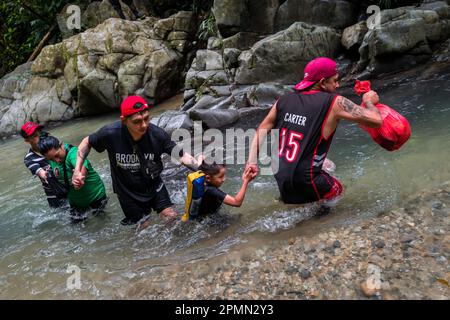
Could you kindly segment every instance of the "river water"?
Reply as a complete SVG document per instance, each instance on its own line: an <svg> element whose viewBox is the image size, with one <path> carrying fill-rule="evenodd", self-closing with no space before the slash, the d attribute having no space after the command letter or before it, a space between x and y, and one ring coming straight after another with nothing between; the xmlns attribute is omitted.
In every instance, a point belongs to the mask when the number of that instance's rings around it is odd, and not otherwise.
<svg viewBox="0 0 450 320"><path fill-rule="evenodd" d="M359 219L366 219L401 204L407 196L450 180L449 152L450 148L450 76L443 76L426 82L410 82L380 92L381 102L393 107L410 121L413 136L399 152L388 152L378 146L356 124L342 123L335 136L329 155L337 166L336 175L346 185L346 195L331 215L319 219L313 218L314 206L289 206L281 204L275 180L269 176L260 176L250 185L244 205L240 208L225 208L217 217L202 222L176 223L166 227L155 215L153 224L137 236L133 228L121 226L119 222L123 215L112 189L107 154L92 152L89 157L105 183L110 200L104 214L99 217L90 217L84 224L71 224L65 211L48 209L40 183L29 174L22 161L28 147L18 136L0 143L0 299L99 298L122 298L131 284L143 277L149 277L161 268L209 260L232 251L256 248L261 242L282 240L293 235L310 234L331 226L350 224ZM54 135L66 142L77 144L84 136L117 119L117 113L94 118L79 119L49 130ZM183 208L185 193L185 173L181 172L165 179L173 201L180 212ZM223 191L235 194L239 189L242 166L229 166ZM73 291L67 285L69 266L76 266L80 270L81 288ZM175 107L179 99L154 109L153 116Z"/></svg>

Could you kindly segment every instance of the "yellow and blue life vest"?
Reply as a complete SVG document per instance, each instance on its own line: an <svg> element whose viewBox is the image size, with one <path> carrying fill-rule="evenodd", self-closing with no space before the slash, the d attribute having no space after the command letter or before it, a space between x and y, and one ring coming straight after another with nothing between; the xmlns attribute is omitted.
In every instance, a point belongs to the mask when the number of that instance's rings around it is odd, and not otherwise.
<svg viewBox="0 0 450 320"><path fill-rule="evenodd" d="M182 217L182 221L192 220L198 215L202 198L205 192L205 174L201 171L196 171L196 172L188 174L187 179L187 185L188 185L186 198L185 211Z"/></svg>

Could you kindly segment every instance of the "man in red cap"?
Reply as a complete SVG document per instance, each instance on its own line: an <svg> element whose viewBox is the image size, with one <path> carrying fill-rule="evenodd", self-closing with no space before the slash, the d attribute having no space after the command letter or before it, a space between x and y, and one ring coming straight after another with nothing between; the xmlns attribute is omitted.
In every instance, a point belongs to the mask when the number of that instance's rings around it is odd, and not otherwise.
<svg viewBox="0 0 450 320"><path fill-rule="evenodd" d="M322 201L322 208L329 212L329 206L335 203L343 191L343 186L337 179L329 175L323 168L332 139L340 120L346 120L358 123L370 127L379 127L383 123L378 109L374 106L379 100L377 93L373 91L367 92L362 98L368 108L363 108L346 98L335 93L339 86L336 62L326 57L319 57L308 63L304 71L304 79L296 85L294 91L286 94L278 99L258 128L256 136L253 140L247 165L253 169L254 175L258 173L257 159L259 147L264 140L267 133L273 129L279 130L280 136L279 155L279 168L275 176L283 202L293 204L299 204L318 201Z"/></svg>
<svg viewBox="0 0 450 320"><path fill-rule="evenodd" d="M59 207L65 204L68 190L60 183L54 175L49 163L46 159L40 152L38 146L39 138L48 136L47 132L42 131L43 126L32 122L27 122L21 127L20 134L24 139L26 143L30 144L31 147L28 151L24 158L24 164L29 169L33 176L38 176L40 179L50 207Z"/></svg>
<svg viewBox="0 0 450 320"><path fill-rule="evenodd" d="M81 165L92 147L99 153L107 150L110 163L113 189L117 195L125 217L120 223L124 225L130 225L138 222L154 210L163 218L171 219L177 216L167 190L160 176L163 169L161 155L165 153L171 155L173 150L176 145L165 131L157 126L150 123L150 114L147 102L141 96L128 96L121 104L121 120L105 126L82 140L78 148L77 160L72 180L74 186L79 189L84 183L85 178L81 172ZM177 156L183 165L193 168L197 168L197 161L189 154L180 152Z"/></svg>

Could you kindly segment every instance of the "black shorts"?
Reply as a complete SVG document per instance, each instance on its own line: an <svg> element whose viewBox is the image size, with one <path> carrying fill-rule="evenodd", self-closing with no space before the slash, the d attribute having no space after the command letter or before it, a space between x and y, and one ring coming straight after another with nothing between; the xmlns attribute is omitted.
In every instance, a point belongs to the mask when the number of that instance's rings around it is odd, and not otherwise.
<svg viewBox="0 0 450 320"><path fill-rule="evenodd" d="M343 191L343 187L339 180L330 175L327 172L323 171L314 177L312 182L298 182L293 185L288 181L277 181L283 202L289 204L300 204L314 202L321 200L331 200L341 195Z"/></svg>
<svg viewBox="0 0 450 320"><path fill-rule="evenodd" d="M174 205L171 201L170 196L164 184L163 183L159 191L157 191L155 196L149 201L145 202L141 202L123 195L118 195L119 202L122 209L127 220L128 220L132 223L136 223L145 216L151 213L152 209L158 213Z"/></svg>

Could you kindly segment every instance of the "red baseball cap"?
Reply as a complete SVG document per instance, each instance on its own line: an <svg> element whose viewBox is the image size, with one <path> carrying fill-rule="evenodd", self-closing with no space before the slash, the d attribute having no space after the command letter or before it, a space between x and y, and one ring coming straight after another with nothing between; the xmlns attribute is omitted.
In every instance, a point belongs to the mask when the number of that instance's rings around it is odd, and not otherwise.
<svg viewBox="0 0 450 320"><path fill-rule="evenodd" d="M44 128L42 127L44 126L31 122L26 122L21 128L21 129L20 133L23 138L26 138L34 134L34 132L38 129Z"/></svg>
<svg viewBox="0 0 450 320"><path fill-rule="evenodd" d="M123 117L127 117L146 109L150 107L148 105L147 103L142 97L138 96L127 96L129 97L125 98L121 104L121 114Z"/></svg>
<svg viewBox="0 0 450 320"><path fill-rule="evenodd" d="M303 90L311 86L323 78L328 78L333 76L338 73L337 69L337 65L335 61L329 58L323 57L319 57L309 62L306 66L304 70L304 79L299 83L295 87L296 90Z"/></svg>

